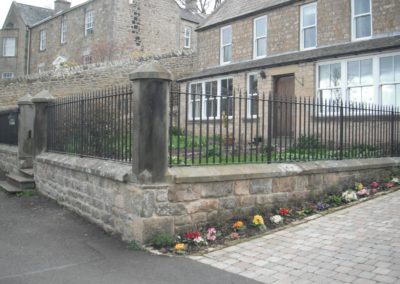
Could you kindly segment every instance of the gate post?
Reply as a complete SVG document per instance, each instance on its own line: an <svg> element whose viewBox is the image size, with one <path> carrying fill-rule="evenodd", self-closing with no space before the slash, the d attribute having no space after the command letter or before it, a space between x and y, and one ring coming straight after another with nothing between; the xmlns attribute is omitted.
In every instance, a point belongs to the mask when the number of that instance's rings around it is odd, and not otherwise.
<svg viewBox="0 0 400 284"><path fill-rule="evenodd" d="M168 164L168 148L169 110L170 88L172 77L171 73L157 62L153 62L142 66L128 76L132 82L133 88L133 142L132 148L133 158L132 167L138 183L157 183L164 182Z"/></svg>
<svg viewBox="0 0 400 284"><path fill-rule="evenodd" d="M27 95L19 99L17 103L19 107L18 124L18 163L20 169L27 169L33 167L33 133L34 111L34 105L32 102L32 97L29 93Z"/></svg>
<svg viewBox="0 0 400 284"><path fill-rule="evenodd" d="M47 114L48 108L47 110L47 105L55 101L55 99L46 89L33 97L32 101L34 105L34 111L33 140L33 157L35 157L43 152L47 150Z"/></svg>

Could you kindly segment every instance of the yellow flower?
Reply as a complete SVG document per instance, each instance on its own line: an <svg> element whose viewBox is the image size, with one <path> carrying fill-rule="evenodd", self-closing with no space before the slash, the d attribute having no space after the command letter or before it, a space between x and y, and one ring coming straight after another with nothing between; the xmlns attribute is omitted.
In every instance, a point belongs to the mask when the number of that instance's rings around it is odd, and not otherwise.
<svg viewBox="0 0 400 284"><path fill-rule="evenodd" d="M234 229L239 229L243 228L244 224L242 221L238 221L234 223L233 226Z"/></svg>
<svg viewBox="0 0 400 284"><path fill-rule="evenodd" d="M257 226L259 225L263 225L264 223L263 217L260 215L255 215L253 219L253 224Z"/></svg>
<svg viewBox="0 0 400 284"><path fill-rule="evenodd" d="M357 183L355 184L356 190L362 190L364 187L365 186L361 183Z"/></svg>
<svg viewBox="0 0 400 284"><path fill-rule="evenodd" d="M185 244L181 243L177 243L175 246L175 250L179 251L184 250L185 250Z"/></svg>

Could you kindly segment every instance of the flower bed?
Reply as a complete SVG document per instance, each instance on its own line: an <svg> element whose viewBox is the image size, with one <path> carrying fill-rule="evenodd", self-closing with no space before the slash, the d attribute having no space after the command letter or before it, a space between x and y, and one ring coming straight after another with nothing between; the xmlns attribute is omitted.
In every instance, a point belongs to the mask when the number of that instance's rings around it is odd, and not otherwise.
<svg viewBox="0 0 400 284"><path fill-rule="evenodd" d="M323 195L304 202L300 205L271 208L255 208L255 214L248 216L240 214L227 222L218 222L200 227L196 230L180 234L174 237L162 234L155 236L150 246L160 251L160 253L182 255L197 253L207 251L227 245L232 242L256 236L264 233L303 219L315 214L333 211L331 210L360 200L364 200L372 197L381 192L386 192L392 190L397 190L400 183L399 178L388 178L380 181L374 181L365 186L363 183L356 183L354 187L340 192Z"/></svg>

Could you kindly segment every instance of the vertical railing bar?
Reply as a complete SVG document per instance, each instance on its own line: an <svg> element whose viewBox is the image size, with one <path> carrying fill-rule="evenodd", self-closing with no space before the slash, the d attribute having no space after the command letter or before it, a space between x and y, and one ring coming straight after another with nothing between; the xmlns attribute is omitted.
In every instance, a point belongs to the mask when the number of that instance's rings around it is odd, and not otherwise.
<svg viewBox="0 0 400 284"><path fill-rule="evenodd" d="M203 115L203 96L204 96L202 92L200 95L200 112L199 129L199 165L203 164L202 163L202 133ZM206 110L208 109L206 108L205 108Z"/></svg>
<svg viewBox="0 0 400 284"><path fill-rule="evenodd" d="M261 144L262 142L261 154L262 152L261 162L264 162L265 144L265 94L263 91L262 98L262 132L262 139ZM259 110L258 113L260 113Z"/></svg>

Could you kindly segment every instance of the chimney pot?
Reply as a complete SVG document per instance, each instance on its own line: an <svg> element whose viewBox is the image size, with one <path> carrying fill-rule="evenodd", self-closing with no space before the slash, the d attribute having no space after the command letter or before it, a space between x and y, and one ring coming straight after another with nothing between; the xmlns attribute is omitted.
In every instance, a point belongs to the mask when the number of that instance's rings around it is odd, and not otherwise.
<svg viewBox="0 0 400 284"><path fill-rule="evenodd" d="M65 11L71 8L71 2L64 0L56 0L54 3L54 12L57 13L61 11Z"/></svg>

